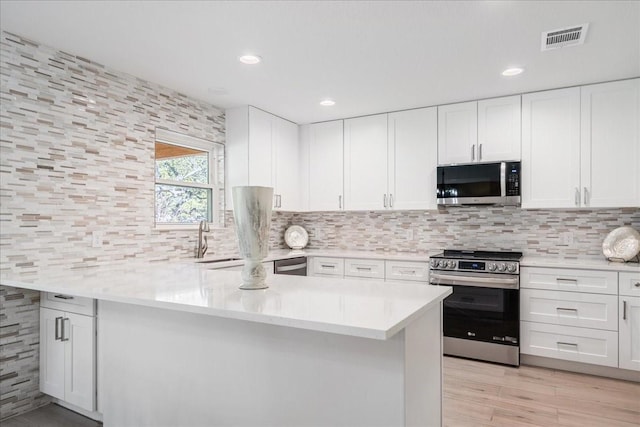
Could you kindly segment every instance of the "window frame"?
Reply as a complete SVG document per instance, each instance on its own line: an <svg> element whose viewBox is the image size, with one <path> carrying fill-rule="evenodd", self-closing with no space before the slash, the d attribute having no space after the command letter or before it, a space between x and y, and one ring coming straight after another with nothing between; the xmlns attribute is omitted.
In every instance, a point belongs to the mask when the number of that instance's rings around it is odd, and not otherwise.
<svg viewBox="0 0 640 427"><path fill-rule="evenodd" d="M223 150L224 157L224 144L219 143L187 135L161 128L155 128L154 151L154 155L153 159L154 165L154 202L153 217L154 229L161 230L197 230L200 222L190 223L159 223L156 218L157 204L156 190L158 185L165 185L203 189L209 190L211 196L207 209L207 222L214 228L221 228L221 216L224 215L224 201L215 200L216 193L220 195L225 183L222 183L222 189L216 177L220 173L217 169L218 163L215 158L216 148ZM156 167L155 142L177 146L203 151L207 154L208 170L208 183L204 183L177 181L157 178ZM217 206L222 201L222 209L218 209Z"/></svg>

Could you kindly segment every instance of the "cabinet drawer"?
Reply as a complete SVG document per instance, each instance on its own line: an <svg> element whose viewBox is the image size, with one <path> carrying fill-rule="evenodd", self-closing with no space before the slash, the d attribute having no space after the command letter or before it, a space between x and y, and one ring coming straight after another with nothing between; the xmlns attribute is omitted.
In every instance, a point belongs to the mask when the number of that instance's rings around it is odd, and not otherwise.
<svg viewBox="0 0 640 427"><path fill-rule="evenodd" d="M82 314L91 316L95 316L95 300L91 298L73 296L60 293L46 292L42 292L41 297L40 306L48 308L61 310L73 313Z"/></svg>
<svg viewBox="0 0 640 427"><path fill-rule="evenodd" d="M619 272L619 294L629 296L640 296L640 272L637 273L633 272Z"/></svg>
<svg viewBox="0 0 640 427"><path fill-rule="evenodd" d="M521 353L533 355L613 367L618 367L618 332L600 330L530 322L522 321L521 326Z"/></svg>
<svg viewBox="0 0 640 427"><path fill-rule="evenodd" d="M530 289L522 289L520 293L521 307L521 320L579 327L594 328L614 331L618 331L618 320L617 315L618 309L617 296L596 294Z"/></svg>
<svg viewBox="0 0 640 427"><path fill-rule="evenodd" d="M520 279L521 283L521 288L528 288L593 293L617 295L617 272L594 270L562 269L554 268L521 267Z"/></svg>
<svg viewBox="0 0 640 427"><path fill-rule="evenodd" d="M404 281L415 281L428 282L429 268L429 264L426 262L393 261L392 261L387 260L385 263L385 280Z"/></svg>
<svg viewBox="0 0 640 427"><path fill-rule="evenodd" d="M314 257L311 262L312 268L312 275L314 276L318 275L343 277L344 273L344 261L342 258Z"/></svg>
<svg viewBox="0 0 640 427"><path fill-rule="evenodd" d="M384 279L385 275L385 260L353 259L345 259L345 277L352 277L369 278Z"/></svg>

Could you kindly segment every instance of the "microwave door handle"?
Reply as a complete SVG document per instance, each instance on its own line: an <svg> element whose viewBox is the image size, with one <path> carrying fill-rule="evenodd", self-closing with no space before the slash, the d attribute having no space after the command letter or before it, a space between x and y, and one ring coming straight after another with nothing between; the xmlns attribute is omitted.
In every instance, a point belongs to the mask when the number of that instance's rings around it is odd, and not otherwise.
<svg viewBox="0 0 640 427"><path fill-rule="evenodd" d="M500 167L500 179L501 197L506 197L506 164L505 162L501 162Z"/></svg>

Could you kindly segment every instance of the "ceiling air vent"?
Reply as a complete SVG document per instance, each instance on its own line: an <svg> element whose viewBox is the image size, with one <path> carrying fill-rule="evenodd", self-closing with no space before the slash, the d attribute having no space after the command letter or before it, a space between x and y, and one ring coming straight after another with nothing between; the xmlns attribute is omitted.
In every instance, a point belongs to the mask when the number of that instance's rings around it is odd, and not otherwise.
<svg viewBox="0 0 640 427"><path fill-rule="evenodd" d="M541 50L543 51L583 44L586 37L589 23L550 31L542 33L542 39Z"/></svg>

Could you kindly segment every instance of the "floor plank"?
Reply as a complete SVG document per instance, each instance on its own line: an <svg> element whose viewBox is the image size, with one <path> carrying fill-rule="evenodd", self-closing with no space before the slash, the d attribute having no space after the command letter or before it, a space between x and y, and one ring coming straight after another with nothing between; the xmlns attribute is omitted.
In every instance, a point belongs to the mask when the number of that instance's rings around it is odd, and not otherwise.
<svg viewBox="0 0 640 427"><path fill-rule="evenodd" d="M445 427L633 427L640 426L640 383L612 379L528 366L517 368L445 356L443 378L443 422ZM103 425L53 404L29 413L3 421L1 427L98 427Z"/></svg>

